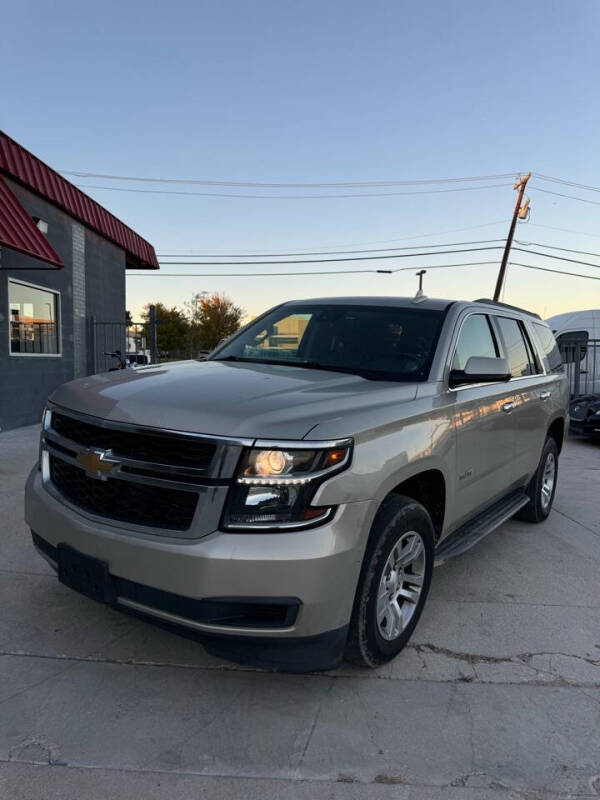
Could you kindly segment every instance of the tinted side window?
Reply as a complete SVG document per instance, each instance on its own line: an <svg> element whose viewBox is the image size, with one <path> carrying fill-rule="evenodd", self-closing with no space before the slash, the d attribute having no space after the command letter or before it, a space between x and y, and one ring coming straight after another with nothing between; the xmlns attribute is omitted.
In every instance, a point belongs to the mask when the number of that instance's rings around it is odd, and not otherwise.
<svg viewBox="0 0 600 800"><path fill-rule="evenodd" d="M562 358L557 343L551 330L547 327L538 323L534 323L534 329L544 354L545 366L547 371L552 372L563 372Z"/></svg>
<svg viewBox="0 0 600 800"><path fill-rule="evenodd" d="M526 346L528 356L532 369L531 374L541 374L542 370L541 363L530 337L530 334L523 323L520 323L521 330Z"/></svg>
<svg viewBox="0 0 600 800"><path fill-rule="evenodd" d="M487 317L481 313L468 316L461 328L452 364L452 369L459 370L464 370L468 359L473 356L484 357L497 357L498 353L496 345Z"/></svg>
<svg viewBox="0 0 600 800"><path fill-rule="evenodd" d="M495 317L497 322L505 345L506 353L512 377L521 377L534 374L537 369L532 365L519 323L514 319L502 317Z"/></svg>

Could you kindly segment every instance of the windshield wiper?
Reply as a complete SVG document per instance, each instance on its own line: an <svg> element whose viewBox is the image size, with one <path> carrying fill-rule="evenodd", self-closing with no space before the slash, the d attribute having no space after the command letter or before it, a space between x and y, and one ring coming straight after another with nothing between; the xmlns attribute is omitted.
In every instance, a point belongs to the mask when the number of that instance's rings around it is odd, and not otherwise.
<svg viewBox="0 0 600 800"><path fill-rule="evenodd" d="M395 380L386 374L366 368L356 367L322 364L318 362L310 361L297 362L297 365L305 368L312 369L350 374L356 375L364 378L368 380Z"/></svg>
<svg viewBox="0 0 600 800"><path fill-rule="evenodd" d="M216 361L231 362L249 363L292 366L303 366L303 362L295 362L285 359L279 359L247 358L230 355L222 358L215 358L210 360Z"/></svg>
<svg viewBox="0 0 600 800"><path fill-rule="evenodd" d="M386 373L366 368L323 364L319 362L306 360L271 359L255 358L245 358L231 355L221 358L216 358L211 360L271 365L295 367L342 373L356 375L367 380L392 381L396 381L401 380L400 376L392 373Z"/></svg>

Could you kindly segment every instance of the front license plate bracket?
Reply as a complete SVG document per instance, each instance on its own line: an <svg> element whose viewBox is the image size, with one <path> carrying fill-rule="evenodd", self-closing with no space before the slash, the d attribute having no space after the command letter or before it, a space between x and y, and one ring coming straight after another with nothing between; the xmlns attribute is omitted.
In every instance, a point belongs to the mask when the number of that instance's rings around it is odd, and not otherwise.
<svg viewBox="0 0 600 800"><path fill-rule="evenodd" d="M61 583L91 598L101 602L111 604L116 601L115 581L108 571L108 564L102 560L83 554L66 544L59 544L57 548L58 566L58 576Z"/></svg>

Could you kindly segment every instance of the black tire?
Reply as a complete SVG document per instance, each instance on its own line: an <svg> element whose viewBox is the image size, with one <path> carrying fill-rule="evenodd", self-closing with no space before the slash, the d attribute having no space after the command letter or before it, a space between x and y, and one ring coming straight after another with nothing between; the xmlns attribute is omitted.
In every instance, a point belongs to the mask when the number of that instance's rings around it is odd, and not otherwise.
<svg viewBox="0 0 600 800"><path fill-rule="evenodd" d="M434 528L429 514L421 504L410 498L396 495L388 498L382 505L373 523L359 579L349 630L345 656L346 660L363 667L376 667L394 658L407 644L422 612L430 586L433 568L435 543ZM377 621L377 596L382 576L389 556L402 535L409 532L416 532L421 538L424 550L424 570L421 591L409 621L399 635L391 640L385 638L381 635Z"/></svg>
<svg viewBox="0 0 600 800"><path fill-rule="evenodd" d="M548 436L545 441L538 467L527 487L526 491L531 501L515 515L518 519L533 523L540 523L546 520L551 512L557 483L558 469L558 448L555 440ZM549 458L553 459L554 473L553 485L549 498L545 500L543 495L544 479L544 474Z"/></svg>

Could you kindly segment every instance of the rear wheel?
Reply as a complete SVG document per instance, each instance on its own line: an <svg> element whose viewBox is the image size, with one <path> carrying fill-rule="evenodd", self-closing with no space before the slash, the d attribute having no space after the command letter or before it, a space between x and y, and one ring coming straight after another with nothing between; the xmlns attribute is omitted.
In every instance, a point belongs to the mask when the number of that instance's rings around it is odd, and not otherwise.
<svg viewBox="0 0 600 800"><path fill-rule="evenodd" d="M530 498L530 502L516 514L517 518L534 523L541 523L549 516L552 506L556 489L558 469L558 446L553 438L547 436L538 467L526 490Z"/></svg>
<svg viewBox="0 0 600 800"><path fill-rule="evenodd" d="M401 651L408 641L419 619L429 590L434 560L434 529L428 513L422 505L408 497L392 496L383 504L374 522L363 564L356 595L346 650L346 659L361 666L374 667L389 661Z"/></svg>

